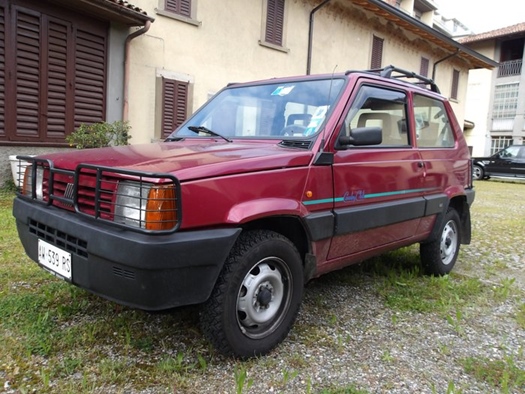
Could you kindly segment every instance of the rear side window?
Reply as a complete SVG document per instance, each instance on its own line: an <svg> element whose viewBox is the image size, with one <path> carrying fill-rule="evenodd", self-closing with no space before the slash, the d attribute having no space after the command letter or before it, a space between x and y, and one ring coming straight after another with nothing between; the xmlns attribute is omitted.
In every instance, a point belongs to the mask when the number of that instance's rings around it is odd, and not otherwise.
<svg viewBox="0 0 525 394"><path fill-rule="evenodd" d="M414 110L417 145L422 148L449 148L454 147L455 141L446 110L442 102L428 97L416 94L414 97Z"/></svg>
<svg viewBox="0 0 525 394"><path fill-rule="evenodd" d="M351 130L362 127L380 127L382 131L382 142L380 146L405 146L409 144L408 138L406 116L406 96L404 92L366 85L361 87L346 118L344 130L351 135Z"/></svg>

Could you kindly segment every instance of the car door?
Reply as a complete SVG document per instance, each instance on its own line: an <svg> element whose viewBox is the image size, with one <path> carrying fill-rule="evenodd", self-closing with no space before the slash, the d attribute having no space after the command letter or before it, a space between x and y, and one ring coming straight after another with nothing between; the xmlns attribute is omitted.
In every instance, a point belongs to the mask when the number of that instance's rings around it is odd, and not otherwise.
<svg viewBox="0 0 525 394"><path fill-rule="evenodd" d="M525 176L525 148L522 146L514 145L506 148L492 156L486 165L487 172L496 176Z"/></svg>
<svg viewBox="0 0 525 394"><path fill-rule="evenodd" d="M371 131L379 126L383 137L380 144L364 146L350 146L335 150L333 168L334 190L334 211L336 223L336 229L329 253L329 259L337 259L345 256L368 252L413 236L423 215L424 207L422 186L423 172L420 156L411 144L407 123L408 108L407 93L399 88L385 87L370 83L362 82L352 95L341 123L340 135L352 136L352 130Z"/></svg>

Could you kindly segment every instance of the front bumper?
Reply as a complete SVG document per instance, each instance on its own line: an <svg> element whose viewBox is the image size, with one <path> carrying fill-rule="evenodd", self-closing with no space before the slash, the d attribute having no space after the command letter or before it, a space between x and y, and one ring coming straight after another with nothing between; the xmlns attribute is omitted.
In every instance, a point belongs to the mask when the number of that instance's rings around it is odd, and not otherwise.
<svg viewBox="0 0 525 394"><path fill-rule="evenodd" d="M13 214L16 219L18 233L26 252L31 259L38 262L38 238L72 253L72 276L71 283L103 297L121 304L145 310L155 311L204 302L209 297L224 263L241 230L240 228L230 228L196 231L182 231L167 235L143 234L119 228L52 207L39 204L20 198L16 198L13 207Z"/></svg>

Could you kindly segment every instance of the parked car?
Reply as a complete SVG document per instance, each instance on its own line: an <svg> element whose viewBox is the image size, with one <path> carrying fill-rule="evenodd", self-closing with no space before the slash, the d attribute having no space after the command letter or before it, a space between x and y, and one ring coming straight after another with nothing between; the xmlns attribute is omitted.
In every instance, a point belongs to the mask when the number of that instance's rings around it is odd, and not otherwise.
<svg viewBox="0 0 525 394"><path fill-rule="evenodd" d="M473 158L473 178L477 180L482 179L488 179L492 176L507 177L525 177L525 145L512 145L488 157L477 157Z"/></svg>
<svg viewBox="0 0 525 394"><path fill-rule="evenodd" d="M19 235L27 254L43 268L70 283L118 303L152 312L190 304L202 304L201 323L203 331L220 352L242 358L264 355L285 339L299 311L305 282L326 273L398 248L419 242L423 272L439 276L451 272L461 245L471 242L470 208L475 196L469 152L460 127L450 105L431 79L389 66L381 70L313 76L292 77L228 85L160 144L122 146L20 158L30 162L13 207Z"/></svg>

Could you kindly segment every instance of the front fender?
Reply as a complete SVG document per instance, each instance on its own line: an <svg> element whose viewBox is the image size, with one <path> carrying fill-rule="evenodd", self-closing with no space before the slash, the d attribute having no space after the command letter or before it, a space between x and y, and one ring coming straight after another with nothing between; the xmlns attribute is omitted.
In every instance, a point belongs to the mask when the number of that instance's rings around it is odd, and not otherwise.
<svg viewBox="0 0 525 394"><path fill-rule="evenodd" d="M306 207L298 201L292 199L278 198L263 198L261 199L251 200L233 206L226 214L225 222L231 224L240 224L266 217L273 216L294 216L303 217L308 214Z"/></svg>

